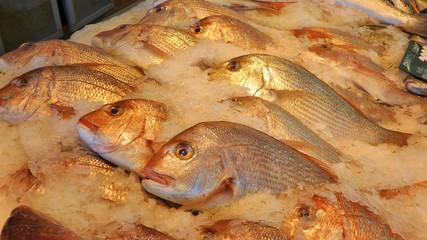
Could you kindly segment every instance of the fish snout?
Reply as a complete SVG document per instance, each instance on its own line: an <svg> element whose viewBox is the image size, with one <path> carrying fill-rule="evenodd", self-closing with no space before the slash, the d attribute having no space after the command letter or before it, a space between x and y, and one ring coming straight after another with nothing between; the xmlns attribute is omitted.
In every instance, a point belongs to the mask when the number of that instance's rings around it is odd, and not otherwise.
<svg viewBox="0 0 427 240"><path fill-rule="evenodd" d="M90 131L94 131L98 129L99 127L91 122L89 121L83 116L84 117L82 117L78 120L78 124L80 124L84 126L90 130Z"/></svg>
<svg viewBox="0 0 427 240"><path fill-rule="evenodd" d="M151 169L145 168L144 168L141 173L141 175L145 176L148 179L163 185L168 186L169 186L172 180L174 180L175 179L167 175L158 173Z"/></svg>

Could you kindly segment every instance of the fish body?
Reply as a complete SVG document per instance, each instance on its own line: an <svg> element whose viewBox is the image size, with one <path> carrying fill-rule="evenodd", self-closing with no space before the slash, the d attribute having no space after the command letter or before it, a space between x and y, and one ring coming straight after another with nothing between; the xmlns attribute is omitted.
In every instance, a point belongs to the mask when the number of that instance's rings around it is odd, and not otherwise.
<svg viewBox="0 0 427 240"><path fill-rule="evenodd" d="M324 43L331 44L341 46L349 49L356 50L362 50L366 51L370 50L374 50L376 53L381 54L384 52L385 48L349 33L336 29L331 28L315 27L307 27L309 28L287 30L292 32L295 37L300 37L304 36L308 38L312 42L317 43L315 44Z"/></svg>
<svg viewBox="0 0 427 240"><path fill-rule="evenodd" d="M98 101L106 103L116 101L120 99L129 93L134 90L134 88L108 75L89 68L78 66L60 66L56 67L45 67L34 70L12 80L4 87L0 91L0 118L13 124L17 124L31 117L37 112L44 114L51 114L53 109L57 110L61 114L65 117L74 114L72 102L77 100Z"/></svg>
<svg viewBox="0 0 427 240"><path fill-rule="evenodd" d="M25 239L40 240L83 240L81 238L69 230L56 220L44 214L29 207L25 206L21 206L14 209L4 225L2 230L0 239L5 240Z"/></svg>
<svg viewBox="0 0 427 240"><path fill-rule="evenodd" d="M123 24L112 30L101 32L92 38L92 43L105 51L115 55L119 55L129 59L139 66L144 67L159 63L169 56L174 55L175 50L179 49L184 50L195 44L196 40L192 35L180 30L168 27L142 24Z"/></svg>
<svg viewBox="0 0 427 240"><path fill-rule="evenodd" d="M154 153L151 144L155 139L161 128L161 122L168 118L167 110L164 104L143 99L129 99L105 105L98 109L80 118L76 127L80 137L91 149L99 154L105 159L130 171L135 171L140 174L142 169Z"/></svg>
<svg viewBox="0 0 427 240"><path fill-rule="evenodd" d="M149 192L164 199L183 205L187 209L214 209L244 196L249 193L266 192L278 195L286 189L314 185L321 185L332 182L335 177L331 170L318 161L303 154L264 133L244 125L228 122L204 122L187 129L170 140L152 157L143 170L143 175L148 179L142 181L143 187Z"/></svg>
<svg viewBox="0 0 427 240"><path fill-rule="evenodd" d="M369 14L380 21L385 23L394 25L399 27L408 32L426 37L427 35L427 14L413 14L407 13L399 9L387 0L335 0L335 3L343 6L361 10Z"/></svg>
<svg viewBox="0 0 427 240"><path fill-rule="evenodd" d="M250 97L235 97L230 100L233 101L232 107L240 112L244 112L252 117L257 117L263 120L266 124L268 134L282 141L301 152L302 152L317 159L323 160L329 164L339 163L340 153L329 144L300 122L300 121L280 107L261 98L248 96Z"/></svg>
<svg viewBox="0 0 427 240"><path fill-rule="evenodd" d="M236 12L228 8L209 2L201 0L169 0L158 5L147 12L146 16L141 19L139 23L144 23L176 27L185 30L196 21L200 20L206 17L216 15L223 15L235 18L245 23L251 22L251 20Z"/></svg>
<svg viewBox="0 0 427 240"><path fill-rule="evenodd" d="M48 66L79 65L89 67L93 69L115 78L120 81L134 86L138 85L144 76L141 70L128 65L122 61L97 49L87 45L70 41L56 39L45 41L24 43L17 49L5 54L0 57L2 59L11 67L18 69L24 67L34 61L36 61L33 69L36 68Z"/></svg>
<svg viewBox="0 0 427 240"><path fill-rule="evenodd" d="M405 87L410 93L421 96L426 97L427 97L427 84L424 82L417 80L414 78L409 78L404 81Z"/></svg>
<svg viewBox="0 0 427 240"><path fill-rule="evenodd" d="M287 60L272 55L254 54L250 54L231 59L219 65L209 73L210 80L221 79L227 79L234 85L239 85L247 87L251 95L256 96L262 96L266 98L273 98L272 101L286 110L313 131L317 133L324 139L338 138L355 139L361 140L372 144L387 143L393 143L399 145L405 145L408 135L403 133L388 130L381 127L368 119L355 109L318 78L303 68Z"/></svg>
<svg viewBox="0 0 427 240"><path fill-rule="evenodd" d="M367 58L349 49L331 45L317 45L309 47L309 51L315 54L319 61L327 64L328 66L333 67L346 78L351 80L355 85L371 95L374 99L378 99L388 104L393 105L423 104L427 104L427 101L423 98L415 96L398 88L395 83L394 83L383 74L383 69Z"/></svg>
<svg viewBox="0 0 427 240"><path fill-rule="evenodd" d="M278 229L273 227L260 224L256 222L245 221L238 219L228 219L219 221L210 226L201 226L199 230L201 233L201 239L208 240L226 239L241 240L290 240L291 238L286 234Z"/></svg>
<svg viewBox="0 0 427 240"><path fill-rule="evenodd" d="M135 229L130 231L121 231L114 234L114 236L109 236L105 239L108 240L142 240L140 239L149 240L173 240L175 239L162 233L154 229L145 226L141 224L137 224L139 225L136 225Z"/></svg>
<svg viewBox="0 0 427 240"><path fill-rule="evenodd" d="M270 10L279 11L286 5L294 3L295 2L270 2L266 1L250 0L205 0L207 1L230 8L234 10L239 10L260 9L265 9ZM153 8L154 7L166 1L167 0L155 0L153 4Z"/></svg>
<svg viewBox="0 0 427 240"><path fill-rule="evenodd" d="M296 220L302 229L300 230L307 240L337 240L352 239L356 240L377 239L404 240L398 234L394 234L388 225L382 224L380 219L366 207L354 202L350 201L340 194L335 193L336 201L316 195L312 196L313 206L302 204L295 209Z"/></svg>
<svg viewBox="0 0 427 240"><path fill-rule="evenodd" d="M190 34L197 38L207 38L213 40L219 40L239 46L243 48L251 49L255 48L260 49L265 49L269 45L273 45L271 38L257 29L246 23L232 17L222 15L216 15L204 18L198 22L190 28Z"/></svg>

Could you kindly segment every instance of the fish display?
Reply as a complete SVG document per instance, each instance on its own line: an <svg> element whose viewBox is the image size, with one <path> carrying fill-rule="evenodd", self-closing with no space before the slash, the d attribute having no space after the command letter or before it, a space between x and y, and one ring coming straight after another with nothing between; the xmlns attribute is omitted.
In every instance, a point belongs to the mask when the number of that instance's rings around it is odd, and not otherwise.
<svg viewBox="0 0 427 240"><path fill-rule="evenodd" d="M266 1L250 0L206 0L212 3L218 4L235 10L261 9L265 9L270 10L279 11L285 6L289 4L296 3L294 2L270 2ZM167 0L155 0L153 3L153 7L154 7L166 1Z"/></svg>
<svg viewBox="0 0 427 240"><path fill-rule="evenodd" d="M313 185L317 186L333 182L336 178L332 170L326 165L316 159L310 158L279 141L259 131L241 124L219 121L221 122L206 122L198 124L182 132L167 142L149 161L142 172L147 179L142 181L143 187L149 192L164 199L183 205L187 209L214 209L244 196L249 193L265 191L277 196L286 189Z"/></svg>
<svg viewBox="0 0 427 240"><path fill-rule="evenodd" d="M137 224L135 228L136 229L134 229L130 231L120 231L114 234L114 236L109 236L104 240L138 240L142 239L153 240L173 240L175 239L151 228L145 226L141 224Z"/></svg>
<svg viewBox="0 0 427 240"><path fill-rule="evenodd" d="M67 240L82 240L82 238L78 236L64 226L56 220L46 215L27 206L21 206L14 209L11 213L9 218L3 227L0 238L3 240L26 239L44 239Z"/></svg>
<svg viewBox="0 0 427 240"><path fill-rule="evenodd" d="M33 116L36 112L49 115L56 111L66 119L74 115L73 102L77 100L85 100L94 102L99 101L105 103L117 101L129 93L135 90L135 88L112 77L103 73L85 67L77 66L59 66L57 67L45 67L34 70L12 80L0 90L0 119L7 121L12 124L17 124Z"/></svg>
<svg viewBox="0 0 427 240"><path fill-rule="evenodd" d="M366 239L397 239L402 240L403 238L397 234L393 233L388 225L382 224L381 220L366 207L347 199L341 194L335 193L336 200L329 200L328 198L316 195L312 196L313 205L306 204L302 204L296 207L294 221L296 232L301 232L305 238L309 240L320 239L324 240L351 239L359 240ZM291 235L297 235L295 233Z"/></svg>
<svg viewBox="0 0 427 240"><path fill-rule="evenodd" d="M319 79L315 76L303 68L287 60L271 55L255 54L251 54L234 58L218 65L209 74L210 80L216 80L225 79L236 85L240 85L248 88L251 95L258 96L274 94L274 102L294 116L305 125L325 139L333 137L337 138L358 139L372 144L389 143L397 144L401 146L407 144L407 139L410 135L385 129L369 120L338 95ZM322 127L319 129L320 123Z"/></svg>
<svg viewBox="0 0 427 240"><path fill-rule="evenodd" d="M134 67L130 66L122 61L111 56L93 47L84 44L56 39L45 41L24 43L16 50L6 53L0 57L3 60L15 71L30 65L34 67L33 69L41 67L50 66L76 65L88 67L112 77L127 84L135 86L139 84L144 76L143 71Z"/></svg>
<svg viewBox="0 0 427 240"><path fill-rule="evenodd" d="M98 47L109 53L127 58L139 66L145 68L151 65L158 64L169 56L173 55L175 50L184 50L196 44L196 40L192 35L180 30L168 27L154 25L138 24L125 24L111 30L102 32L93 37L92 40L93 45Z"/></svg>
<svg viewBox="0 0 427 240"><path fill-rule="evenodd" d="M316 55L320 62L324 63L333 68L338 72L351 81L359 88L370 94L375 99L377 99L391 105L420 104L427 104L427 100L423 98L415 96L400 89L389 79L382 73L383 69L367 58L351 50L331 45L317 45L309 47L310 52Z"/></svg>
<svg viewBox="0 0 427 240"><path fill-rule="evenodd" d="M387 0L335 0L336 4L352 8L359 9L366 12L375 18L385 23L394 25L401 28L405 31L422 36L427 37L427 14L420 14L408 13L399 9Z"/></svg>
<svg viewBox="0 0 427 240"><path fill-rule="evenodd" d="M301 152L320 160L325 161L329 164L331 164L339 162L340 153L330 145L309 129L293 116L278 106L261 98L255 97L235 97L228 100L235 103L231 106L240 112L245 112L252 117L257 117L262 119L265 121L267 128L267 133L272 136Z"/></svg>
<svg viewBox="0 0 427 240"><path fill-rule="evenodd" d="M77 125L77 131L80 137L91 149L99 154L107 160L130 171L135 171L141 175L142 169L154 153L152 144L161 128L161 122L167 120L168 116L167 110L165 105L158 102L141 99L129 99L105 105L98 109L80 118Z"/></svg>
<svg viewBox="0 0 427 240"><path fill-rule="evenodd" d="M219 221L210 226L201 226L199 231L201 232L201 239L208 240L222 239L245 240L290 240L291 238L283 232L278 229L273 227L260 224L256 222L244 221L237 219L228 219Z"/></svg>
<svg viewBox="0 0 427 240"><path fill-rule="evenodd" d="M202 19L190 28L190 32L194 37L198 38L205 38L213 40L221 40L225 42L233 44L241 47L250 49L254 48L261 49L265 49L269 44L270 46L274 45L270 37L248 24L237 19L223 15L217 15L211 16Z"/></svg>

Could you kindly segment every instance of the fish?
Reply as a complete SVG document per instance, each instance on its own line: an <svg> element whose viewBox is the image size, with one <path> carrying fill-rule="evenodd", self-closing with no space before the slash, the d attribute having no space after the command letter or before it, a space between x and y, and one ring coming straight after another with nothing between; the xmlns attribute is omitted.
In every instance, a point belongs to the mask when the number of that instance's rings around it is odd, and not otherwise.
<svg viewBox="0 0 427 240"><path fill-rule="evenodd" d="M415 197L420 191L427 190L427 179L423 181L419 182L408 185L402 187L390 189L384 189L379 192L380 197L385 198L388 200L396 197L402 195L410 196L411 197Z"/></svg>
<svg viewBox="0 0 427 240"><path fill-rule="evenodd" d="M228 8L203 0L168 0L150 9L146 14L138 23L168 26L178 28L186 31L190 25L194 24L194 22L209 16L219 15L223 15L234 18L247 23L253 23L253 21L246 17Z"/></svg>
<svg viewBox="0 0 427 240"><path fill-rule="evenodd" d="M109 236L104 240L139 240L143 239L150 240L173 240L175 239L162 233L154 229L148 227L141 224L137 224L135 228L133 230L129 231L120 231L116 232L113 236Z"/></svg>
<svg viewBox="0 0 427 240"><path fill-rule="evenodd" d="M427 84L424 82L418 80L414 77L406 78L404 82L406 90L411 93L420 96L427 97Z"/></svg>
<svg viewBox="0 0 427 240"><path fill-rule="evenodd" d="M234 10L239 10L260 9L264 9L268 10L279 11L284 7L290 4L295 3L294 1L290 2L270 2L266 1L250 0L206 0L206 1L220 5L230 8ZM167 0L155 0L153 3L153 7L154 7L166 1Z"/></svg>
<svg viewBox="0 0 427 240"><path fill-rule="evenodd" d="M251 117L257 117L265 121L267 129L267 134L274 137L299 151L304 153L314 158L324 161L329 165L340 162L341 153L300 122L300 121L280 107L261 98L249 96L244 97L234 97L227 100L231 103L231 107L240 112L244 112Z"/></svg>
<svg viewBox="0 0 427 240"><path fill-rule="evenodd" d="M294 216L292 222L296 231L292 235L292 237L300 233L308 240L338 240L351 239L355 240L376 239L403 240L401 236L392 232L389 226L381 222L381 219L366 207L358 203L353 202L345 198L342 194L334 193L336 200L331 200L326 197L315 195L311 198L312 203L308 204L304 203L296 206Z"/></svg>
<svg viewBox="0 0 427 240"><path fill-rule="evenodd" d="M88 101L95 102L99 101L104 103L113 102L119 100L131 92L135 90L135 88L110 76L92 69L80 66L57 66L55 67L44 67L31 71L12 80L5 86L0 89L0 119L8 122L12 124L18 124L28 119L36 113L51 115L56 111L65 119L69 118L74 115L73 101L86 99Z"/></svg>
<svg viewBox="0 0 427 240"><path fill-rule="evenodd" d="M413 104L427 105L427 100L421 97L415 96L405 91L398 88L395 83L383 74L383 69L368 58L348 49L332 45L315 45L308 48L309 52L315 55L314 59L332 68L342 75L345 79L349 79L356 87L361 89L366 92L374 98L390 105L397 105L399 106Z"/></svg>
<svg viewBox="0 0 427 240"><path fill-rule="evenodd" d="M427 0L413 0L410 2L414 2L413 5L415 4L415 6L418 11L419 12L420 12L426 9L427 7Z"/></svg>
<svg viewBox="0 0 427 240"><path fill-rule="evenodd" d="M294 29L286 30L293 34L296 38L306 37L315 44L321 44L319 43L327 44L331 44L341 46L353 50L361 50L365 51L372 50L381 56L385 49L383 46L374 43L354 35L337 29L320 27L308 27L301 29Z"/></svg>
<svg viewBox="0 0 427 240"><path fill-rule="evenodd" d="M196 44L196 38L184 31L168 27L154 25L140 24L123 24L111 30L102 32L92 38L92 44L111 54L120 56L128 59L137 65L143 68L146 68L151 65L160 63L169 56L172 56L176 50L184 50Z"/></svg>
<svg viewBox="0 0 427 240"><path fill-rule="evenodd" d="M4 54L0 58L6 62L9 67L15 70L23 69L30 70L43 67L50 66L78 65L88 67L115 78L120 81L133 86L138 86L141 82L145 75L142 69L139 69L129 65L124 62L93 47L75 42L56 39L52 40L35 42L28 42L23 44L17 49ZM31 65L32 69L25 68L29 65Z"/></svg>
<svg viewBox="0 0 427 240"><path fill-rule="evenodd" d="M13 209L10 216L4 225L2 230L0 239L5 240L25 239L40 240L81 240L83 239L64 226L56 220L38 211L27 206L23 205Z"/></svg>
<svg viewBox="0 0 427 240"><path fill-rule="evenodd" d="M28 164L26 164L16 171L6 176L4 180L0 181L5 184L0 186L0 192L6 195L12 195L16 196L21 199L28 193L34 193L37 195L43 195L46 189L43 182L40 178L33 175L29 168Z"/></svg>
<svg viewBox="0 0 427 240"><path fill-rule="evenodd" d="M422 36L427 37L427 14L413 14L405 12L399 9L395 6L388 0L335 0L335 4L355 9L359 9L369 14L373 17L384 23L393 25L400 28L405 31L409 33L416 34Z"/></svg>
<svg viewBox="0 0 427 240"><path fill-rule="evenodd" d="M148 161L154 154L152 143L156 138L160 131L162 122L168 119L167 106L161 103L144 99L128 99L105 105L96 110L85 115L79 119L76 128L80 137L86 145L105 159L112 163L129 171L134 171L141 174L143 168Z"/></svg>
<svg viewBox="0 0 427 240"><path fill-rule="evenodd" d="M213 40L219 40L248 49L255 49L253 48L264 50L269 46L274 46L271 37L248 24L237 19L223 15L216 15L214 16L210 16L202 19L192 26L190 28L189 33L193 35L196 39L205 38Z"/></svg>
<svg viewBox="0 0 427 240"><path fill-rule="evenodd" d="M240 240L291 240L290 236L276 228L258 223L259 222L246 221L239 219L229 219L225 220L221 220L216 222L210 226L200 226L198 230L201 234L200 239L207 240L227 239Z"/></svg>
<svg viewBox="0 0 427 240"><path fill-rule="evenodd" d="M146 179L142 181L143 187L150 193L167 200L182 205L181 209L206 210L216 209L252 193L266 192L277 196L287 189L308 186L319 186L336 181L336 176L331 168L320 161L299 152L267 134L244 125L231 122L220 121L216 122L202 122L178 134L162 146L149 161L144 168L142 173Z"/></svg>
<svg viewBox="0 0 427 240"><path fill-rule="evenodd" d="M312 73L288 60L276 56L261 54L250 54L237 57L224 62L209 71L208 75L211 81L224 79L230 81L232 85L238 85L246 87L251 96L258 96L271 101L284 109L294 116L310 129L328 142L332 139L354 139L366 142L374 145L384 143L389 143L401 146L406 145L409 134L388 130L367 119L363 114L352 106Z"/></svg>

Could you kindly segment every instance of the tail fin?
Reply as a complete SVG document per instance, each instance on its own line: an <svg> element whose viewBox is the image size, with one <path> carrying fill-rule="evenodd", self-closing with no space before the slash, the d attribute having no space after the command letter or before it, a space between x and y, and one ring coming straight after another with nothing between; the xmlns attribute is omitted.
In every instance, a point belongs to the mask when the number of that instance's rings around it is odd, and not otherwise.
<svg viewBox="0 0 427 240"><path fill-rule="evenodd" d="M296 2L269 2L259 1L255 0L256 4L261 8L268 9L272 10L279 11L284 7L290 4L294 3Z"/></svg>
<svg viewBox="0 0 427 240"><path fill-rule="evenodd" d="M399 146L403 146L407 145L407 139L413 135L411 134L395 131L388 131L390 132L389 136L385 139L384 138L384 142L389 143L395 144Z"/></svg>
<svg viewBox="0 0 427 240"><path fill-rule="evenodd" d="M396 26L401 28L405 31L409 33L416 34L425 37L427 37L427 14L423 14L425 13L416 15L410 19L410 20L407 24L397 25Z"/></svg>

